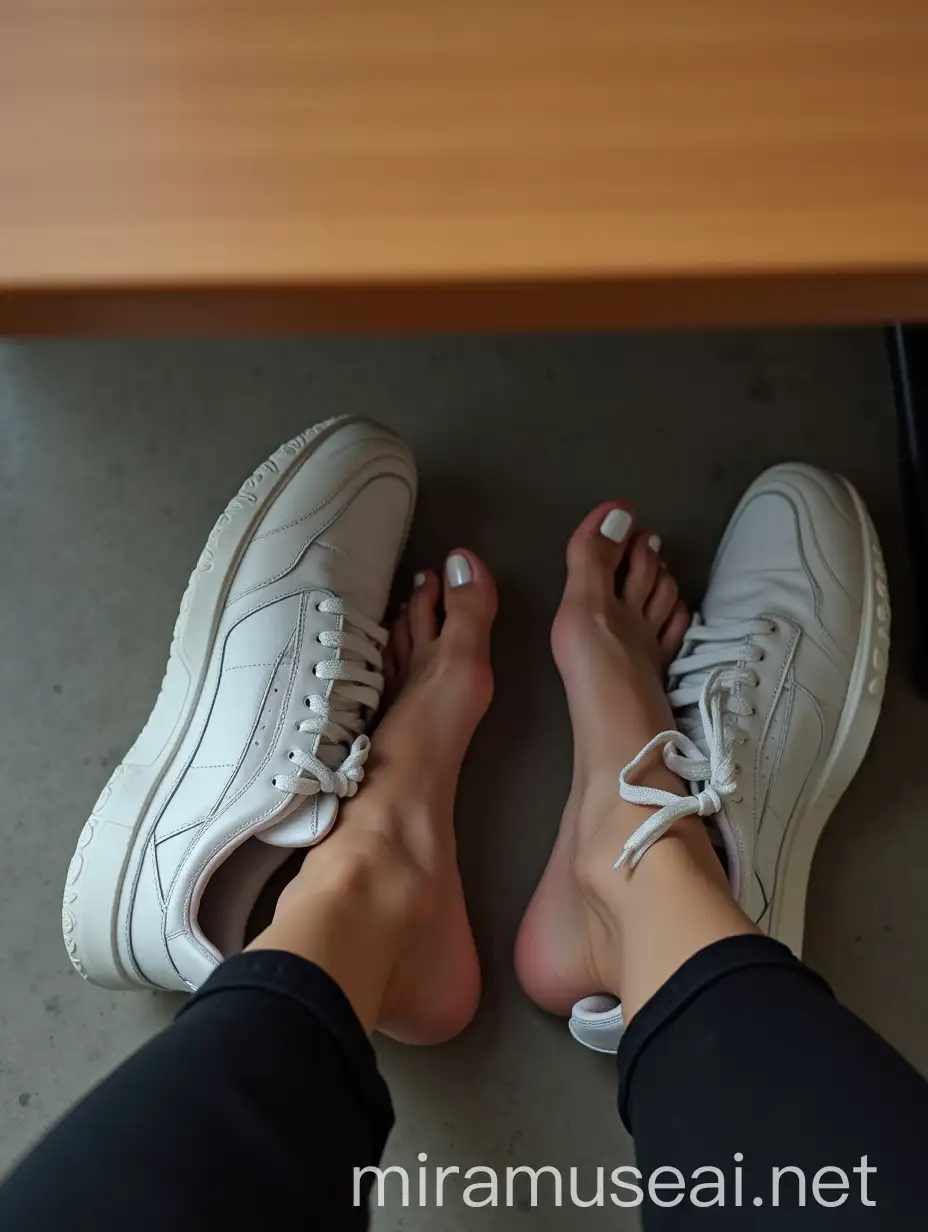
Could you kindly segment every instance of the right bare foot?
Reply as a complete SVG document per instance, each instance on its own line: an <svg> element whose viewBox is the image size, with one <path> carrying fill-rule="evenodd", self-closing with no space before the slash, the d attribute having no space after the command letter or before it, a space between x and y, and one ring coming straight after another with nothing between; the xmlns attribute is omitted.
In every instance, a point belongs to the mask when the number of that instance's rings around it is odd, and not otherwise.
<svg viewBox="0 0 928 1232"><path fill-rule="evenodd" d="M568 578L552 631L552 649L565 686L575 739L573 782L552 856L523 920L516 943L516 972L525 992L546 1011L566 1015L577 1000L598 992L618 992L609 955L603 955L602 897L596 888L602 881L623 876L611 870L625 840L642 818L640 808L623 803L618 796L618 773L656 733L675 726L664 689L664 671L678 651L690 618L673 578L654 549L660 545L649 532L633 533L630 507L613 500L594 509L572 535L567 548ZM620 595L616 594L616 572L627 554L629 570ZM680 786L662 766L653 773L669 777L668 789Z"/></svg>

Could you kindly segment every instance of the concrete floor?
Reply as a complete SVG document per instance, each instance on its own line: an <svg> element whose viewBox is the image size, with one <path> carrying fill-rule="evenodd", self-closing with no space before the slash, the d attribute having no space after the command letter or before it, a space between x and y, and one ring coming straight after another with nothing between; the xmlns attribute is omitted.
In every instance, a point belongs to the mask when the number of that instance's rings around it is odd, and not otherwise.
<svg viewBox="0 0 928 1232"><path fill-rule="evenodd" d="M562 543L589 505L606 496L629 495L663 539L688 595L696 599L717 538L741 489L764 465L792 456L841 470L860 487L881 530L895 596L894 661L883 719L868 761L826 832L814 867L806 954L846 1001L924 1071L928 1071L928 938L923 909L928 850L928 760L918 752L928 731L928 707L915 697L905 674L912 622L902 543L891 414L880 337L870 332L667 337L288 341L130 344L19 343L0 346L0 690L5 718L0 751L0 1015L0 1167L16 1156L85 1089L170 1018L178 1002L168 995L108 993L84 983L72 972L59 936L60 889L75 838L103 783L147 716L159 685L177 603L206 534L239 481L281 441L309 423L346 410L380 418L407 435L419 458L424 487L408 563L437 562L453 540L472 544L496 569L503 600L495 647L499 695L467 764L458 814L465 878L486 973L485 1003L473 1027L457 1042L428 1051L378 1046L400 1115L389 1157L413 1170L419 1150L433 1163L578 1166L590 1186L595 1166L630 1162L631 1144L615 1117L612 1063L574 1046L564 1024L537 1013L517 989L509 958L518 918L547 857L570 775L570 737L560 686L547 649L547 632L562 581ZM457 1195L441 1212L384 1212L377 1227L438 1232L473 1226ZM546 1204L531 1216L538 1228L574 1228L575 1213ZM635 1227L634 1214L585 1211L584 1226ZM481 1227L518 1227L525 1208L481 1212Z"/></svg>

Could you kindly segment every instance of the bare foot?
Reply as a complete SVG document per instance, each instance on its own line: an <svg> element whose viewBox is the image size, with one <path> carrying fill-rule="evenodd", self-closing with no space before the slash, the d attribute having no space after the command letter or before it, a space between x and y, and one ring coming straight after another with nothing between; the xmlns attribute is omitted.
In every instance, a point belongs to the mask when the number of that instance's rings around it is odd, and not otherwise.
<svg viewBox="0 0 928 1232"><path fill-rule="evenodd" d="M641 819L638 808L622 804L618 796L618 773L656 733L675 726L663 687L666 667L679 650L690 614L678 596L676 583L650 542L655 537L647 532L632 533L631 507L611 501L594 509L572 535L567 548L568 575L563 598L552 628L552 649L565 686L574 734L574 765L572 785L552 855L523 920L516 943L516 973L526 993L545 1010L565 1015L579 998L612 989L600 952L599 902L595 888L600 878L619 877L611 870L626 837ZM620 595L616 594L616 572L627 554L629 569ZM625 525L625 537L617 543L600 528L618 535Z"/></svg>
<svg viewBox="0 0 928 1232"><path fill-rule="evenodd" d="M334 855L338 843L358 845L372 840L384 846L382 878L403 877L411 906L408 938L390 977L377 1025L378 1029L402 1041L417 1044L439 1043L459 1033L475 1015L480 995L480 971L458 869L453 822L454 799L462 761L476 727L489 706L493 690L489 635L498 605L494 582L486 566L470 552L459 550L450 556L452 580L470 571L470 579L452 587L446 570L444 585L444 621L440 629L436 607L443 587L432 571L416 575L418 584L392 629L386 664L388 706L374 736L363 790L344 805L337 830L318 850Z"/></svg>

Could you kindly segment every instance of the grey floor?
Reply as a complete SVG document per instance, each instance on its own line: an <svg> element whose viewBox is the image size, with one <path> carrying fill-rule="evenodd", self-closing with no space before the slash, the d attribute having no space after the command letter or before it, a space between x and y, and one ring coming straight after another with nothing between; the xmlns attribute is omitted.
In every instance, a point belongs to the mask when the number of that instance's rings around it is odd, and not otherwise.
<svg viewBox="0 0 928 1232"><path fill-rule="evenodd" d="M206 534L238 482L283 439L313 421L347 410L379 417L407 435L419 457L424 489L407 565L437 561L453 540L472 544L496 569L503 600L495 648L499 695L467 764L458 817L467 889L486 971L486 997L477 1021L459 1041L427 1052L379 1045L400 1116L389 1156L412 1169L421 1150L433 1163L578 1166L582 1178L631 1159L631 1142L615 1120L612 1063L573 1046L562 1023L539 1014L518 993L509 957L519 915L543 866L568 783L571 741L559 683L547 652L547 631L562 581L562 545L569 530L595 500L628 495L658 531L690 597L696 599L716 540L741 489L762 466L792 456L841 470L860 486L883 537L896 601L894 660L883 720L867 763L828 827L816 860L810 896L807 955L849 1004L928 1072L928 927L925 920L928 707L914 696L905 671L912 621L902 548L892 420L880 338L875 332L812 332L745 335L110 344L42 343L0 345L0 703L4 719L0 752L0 1167L16 1157L73 1099L170 1018L178 1002L168 995L108 993L84 983L71 971L59 934L59 892L74 840L103 783L147 715L161 679L177 602ZM443 1211L384 1212L378 1227L439 1232L473 1226L474 1216L455 1195ZM547 1204L531 1215L537 1228L573 1228L576 1214ZM633 1227L634 1214L589 1210L586 1226ZM519 1227L526 1210L481 1212L482 1227Z"/></svg>

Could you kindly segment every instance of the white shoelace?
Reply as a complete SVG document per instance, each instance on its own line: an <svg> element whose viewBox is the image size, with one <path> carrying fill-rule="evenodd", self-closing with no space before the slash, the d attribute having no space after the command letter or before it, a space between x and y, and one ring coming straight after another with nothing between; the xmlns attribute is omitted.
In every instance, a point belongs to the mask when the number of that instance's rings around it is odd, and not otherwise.
<svg viewBox="0 0 928 1232"><path fill-rule="evenodd" d="M667 695L680 725L680 731L665 731L654 737L619 775L619 795L629 802L658 808L627 840L615 867L634 867L651 846L663 836L678 819L687 816L707 817L719 813L726 799L739 800L734 747L747 739L736 723L738 716L750 716L755 712L743 693L759 683L751 664L761 661L764 652L750 641L751 637L776 632L776 623L768 618L706 625L697 615L684 636L683 650L667 671L671 682L679 678L681 683ZM663 747L663 760L672 773L701 789L686 798L660 789L632 784L628 778L657 747Z"/></svg>
<svg viewBox="0 0 928 1232"><path fill-rule="evenodd" d="M318 610L325 614L341 616L352 629L324 630L317 637L321 645L334 650L349 650L361 658L322 660L313 671L318 679L336 681L327 697L313 694L306 699L312 714L298 724L298 732L321 737L332 745L350 744L349 753L335 770L315 755L301 750L290 750L289 757L301 773L275 776L273 783L280 791L310 797L321 792L344 798L354 796L364 775L364 767L370 748L370 739L362 733L365 721L359 712L361 706L376 709L384 684L381 649L388 643L388 631L371 620L350 608L338 597L319 602Z"/></svg>

